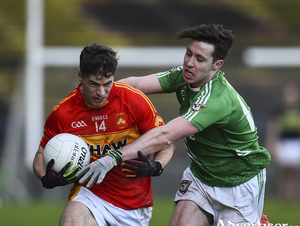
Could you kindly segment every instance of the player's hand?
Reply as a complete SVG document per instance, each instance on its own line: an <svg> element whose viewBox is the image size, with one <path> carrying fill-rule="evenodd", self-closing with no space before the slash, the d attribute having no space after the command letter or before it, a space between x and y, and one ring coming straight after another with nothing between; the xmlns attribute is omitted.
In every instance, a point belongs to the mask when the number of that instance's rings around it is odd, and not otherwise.
<svg viewBox="0 0 300 226"><path fill-rule="evenodd" d="M68 162L59 172L57 172L53 169L54 163L54 159L51 159L48 163L46 169L46 174L41 179L44 188L51 189L57 186L63 186L74 182L78 180L79 179L75 177L75 174L79 171L79 167L78 166L74 167L71 171L70 168L71 168L73 163L72 162Z"/></svg>
<svg viewBox="0 0 300 226"><path fill-rule="evenodd" d="M144 155L139 151L138 152L138 156L142 161L131 160L127 160L123 163L122 164L122 172L125 173L127 178L131 179L147 177L152 176L159 176L162 172L163 171L162 166L160 162L151 160L148 156Z"/></svg>
<svg viewBox="0 0 300 226"><path fill-rule="evenodd" d="M79 181L80 184L83 184L89 180L88 184L85 187L90 188L94 185L95 181L98 186L103 180L106 174L109 172L116 166L122 162L122 152L118 151L110 150L108 154L108 155L105 156L91 163L87 166L81 169L76 175L76 177L82 177Z"/></svg>

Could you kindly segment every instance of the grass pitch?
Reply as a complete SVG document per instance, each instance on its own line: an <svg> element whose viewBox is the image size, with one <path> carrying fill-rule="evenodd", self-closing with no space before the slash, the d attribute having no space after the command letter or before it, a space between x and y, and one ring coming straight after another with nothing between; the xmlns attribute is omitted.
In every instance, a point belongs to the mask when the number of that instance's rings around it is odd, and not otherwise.
<svg viewBox="0 0 300 226"><path fill-rule="evenodd" d="M27 226L53 226L58 225L59 219L65 205L65 202L53 203L34 202L26 205L8 205L0 207L0 212L1 226L20 226L18 225ZM296 201L292 203L284 203L274 199L266 199L265 202L264 212L273 225L281 226L284 224L291 226L300 225L300 202ZM150 225L153 226L167 226L170 218L174 209L173 198L160 198L156 197L154 200L154 205L153 218Z"/></svg>

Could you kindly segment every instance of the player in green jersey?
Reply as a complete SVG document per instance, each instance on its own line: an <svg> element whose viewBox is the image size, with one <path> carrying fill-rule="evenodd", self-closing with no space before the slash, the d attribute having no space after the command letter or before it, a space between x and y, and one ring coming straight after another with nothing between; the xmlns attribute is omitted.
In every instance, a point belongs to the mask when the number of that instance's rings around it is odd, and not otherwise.
<svg viewBox="0 0 300 226"><path fill-rule="evenodd" d="M142 164L127 160L135 158L139 150L145 155L153 153L167 146L180 138L184 138L186 149L192 161L191 165L184 172L181 183L175 197L176 206L170 222L171 226L199 225L203 226L214 225L259 224L263 208L266 173L265 168L270 164L270 156L267 150L258 144L257 128L254 123L250 109L244 100L229 83L220 69L232 46L234 39L231 31L224 29L222 25L206 24L183 30L179 35L179 39L189 39L182 67L175 67L169 71L141 77L130 77L122 80L147 94L154 93L166 93L175 92L180 105L180 116L172 120L165 125L151 130L132 143L120 149L123 153L122 157L124 170L130 177L141 177L151 175L149 164L156 168L152 160L145 160ZM101 175L106 173L110 166L101 171Z"/></svg>
<svg viewBox="0 0 300 226"><path fill-rule="evenodd" d="M184 81L184 67L175 67L169 71L156 74L164 92L176 92L178 100L181 105L180 112L181 117L185 119L200 131L184 139L187 151L192 160L191 169L194 175L203 182L209 186L228 187L239 185L251 179L269 164L269 154L265 148L259 146L257 142L258 138L255 125L249 108L243 99L229 83L224 76L224 72L217 70L212 79L200 87L194 87Z"/></svg>

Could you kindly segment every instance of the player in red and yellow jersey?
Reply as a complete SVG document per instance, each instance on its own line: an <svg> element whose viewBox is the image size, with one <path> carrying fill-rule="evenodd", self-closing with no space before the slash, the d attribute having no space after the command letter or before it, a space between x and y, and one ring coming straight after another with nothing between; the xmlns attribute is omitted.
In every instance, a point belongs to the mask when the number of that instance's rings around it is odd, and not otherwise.
<svg viewBox="0 0 300 226"><path fill-rule="evenodd" d="M36 174L42 181L44 187L49 188L67 184L52 181L65 181L61 178L55 179L47 174L43 163L42 154L47 142L54 136L60 133L70 133L80 136L89 145L91 153L91 166L96 163L99 158L117 153L118 149L132 142L151 129L164 124L162 119L148 98L141 92L124 83L114 82L114 76L117 65L116 53L110 48L96 43L85 47L81 54L78 75L80 83L76 89L56 105L47 118L44 129L44 135L41 140L39 149L34 159L34 170ZM148 225L151 219L153 202L152 198L151 177L147 177L129 180L122 171L121 166L116 164L115 168L107 174L101 184L93 184L85 183L80 185L77 181L71 190L68 203L60 220L60 225L92 225ZM158 175L171 159L175 148L171 146L154 154L154 160L161 161L153 175Z"/></svg>

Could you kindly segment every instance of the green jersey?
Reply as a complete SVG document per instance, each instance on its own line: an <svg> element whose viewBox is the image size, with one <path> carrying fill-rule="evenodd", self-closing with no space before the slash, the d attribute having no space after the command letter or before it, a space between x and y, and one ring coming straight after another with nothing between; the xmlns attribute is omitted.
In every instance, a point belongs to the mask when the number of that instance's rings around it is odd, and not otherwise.
<svg viewBox="0 0 300 226"><path fill-rule="evenodd" d="M258 144L257 128L254 123L252 115L249 108L244 100L229 83L224 76L224 72L219 70L215 75L213 79L199 88L192 88L184 81L182 67L175 67L169 71L158 73L158 78L161 86L165 93L176 92L177 98L180 104L180 115L186 119L199 129L199 132L184 139L187 152L192 161L190 168L194 175L204 183L210 186L225 187L235 186L243 183L249 180L258 174L261 170L269 165L271 158L269 152Z"/></svg>

